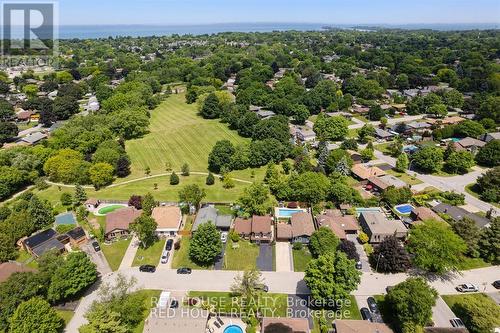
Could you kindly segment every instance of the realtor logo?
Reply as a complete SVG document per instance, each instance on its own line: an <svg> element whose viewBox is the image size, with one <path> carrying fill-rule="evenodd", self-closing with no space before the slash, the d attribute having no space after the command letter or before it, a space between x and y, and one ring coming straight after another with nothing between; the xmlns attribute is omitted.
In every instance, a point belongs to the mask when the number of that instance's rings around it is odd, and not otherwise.
<svg viewBox="0 0 500 333"><path fill-rule="evenodd" d="M9 2L2 2L1 11L1 24L2 54L8 56L54 56L57 48L57 40L56 31L57 26L56 17L56 4L49 2L27 2L11 1Z"/></svg>

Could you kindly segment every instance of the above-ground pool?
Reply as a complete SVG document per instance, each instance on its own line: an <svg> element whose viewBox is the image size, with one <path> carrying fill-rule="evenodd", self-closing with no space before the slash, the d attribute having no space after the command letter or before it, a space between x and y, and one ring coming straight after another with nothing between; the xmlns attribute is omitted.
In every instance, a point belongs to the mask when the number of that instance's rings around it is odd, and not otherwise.
<svg viewBox="0 0 500 333"><path fill-rule="evenodd" d="M401 204L403 205L394 206L394 208L399 214L404 215L409 215L413 209L413 206L409 204Z"/></svg>
<svg viewBox="0 0 500 333"><path fill-rule="evenodd" d="M242 328L236 325L230 325L224 329L224 333L243 333L243 332Z"/></svg>
<svg viewBox="0 0 500 333"><path fill-rule="evenodd" d="M126 207L126 205L122 205L116 204L117 205L112 205L106 206L102 208L101 208L96 212L100 215L105 215L114 211L118 209Z"/></svg>
<svg viewBox="0 0 500 333"><path fill-rule="evenodd" d="M304 209L300 209L282 208L277 208L275 213L276 213L277 218L289 218L294 214L300 212L305 212L305 210Z"/></svg>

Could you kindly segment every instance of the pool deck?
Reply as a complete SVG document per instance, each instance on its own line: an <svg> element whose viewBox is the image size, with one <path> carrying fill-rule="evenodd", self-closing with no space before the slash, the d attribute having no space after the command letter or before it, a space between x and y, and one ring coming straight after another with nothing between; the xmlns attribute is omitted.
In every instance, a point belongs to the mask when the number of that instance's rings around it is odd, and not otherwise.
<svg viewBox="0 0 500 333"><path fill-rule="evenodd" d="M209 333L223 333L226 328L233 325L239 326L242 330L242 332L245 332L246 328L247 325L239 318L233 317L220 317L224 323L220 328L217 328L214 323L216 322L216 317L211 317L207 323L207 328L206 332Z"/></svg>

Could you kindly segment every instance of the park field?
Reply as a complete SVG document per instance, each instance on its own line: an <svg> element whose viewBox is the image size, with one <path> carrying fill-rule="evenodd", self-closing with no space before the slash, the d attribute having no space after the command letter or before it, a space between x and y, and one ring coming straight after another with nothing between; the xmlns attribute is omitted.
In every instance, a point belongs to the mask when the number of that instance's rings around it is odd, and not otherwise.
<svg viewBox="0 0 500 333"><path fill-rule="evenodd" d="M227 125L222 123L218 120L212 120L204 119L197 115L196 104L186 104L184 94L174 95L169 97L151 112L150 127L150 133L139 139L127 141L126 150L131 159L132 165L132 174L127 178L136 178L144 175L145 168L149 167L152 175L165 173L165 164L169 162L174 171L178 171L184 163L188 163L191 171L206 172L208 164L208 155L217 141L226 139L237 145L250 141L238 135L236 131L230 130Z"/></svg>

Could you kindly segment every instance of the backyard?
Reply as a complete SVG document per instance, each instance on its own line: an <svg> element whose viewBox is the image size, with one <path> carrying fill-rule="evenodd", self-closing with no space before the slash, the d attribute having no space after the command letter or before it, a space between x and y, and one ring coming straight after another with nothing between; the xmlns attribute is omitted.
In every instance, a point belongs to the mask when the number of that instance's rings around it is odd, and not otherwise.
<svg viewBox="0 0 500 333"><path fill-rule="evenodd" d="M112 270L115 271L119 268L123 257L130 243L131 239L123 239L125 240L120 240L108 245L108 244L101 243L101 248Z"/></svg>
<svg viewBox="0 0 500 333"><path fill-rule="evenodd" d="M139 247L134 258L132 266L138 266L142 265L147 264L155 266L159 263L161 256L162 252L163 252L166 240L164 239L160 239L153 244L149 247L145 249L141 247Z"/></svg>
<svg viewBox="0 0 500 333"><path fill-rule="evenodd" d="M256 261L259 254L259 246L248 241L242 240L235 242L229 239L226 247L224 261L224 268L227 270L238 270L240 271L254 269L256 268Z"/></svg>

